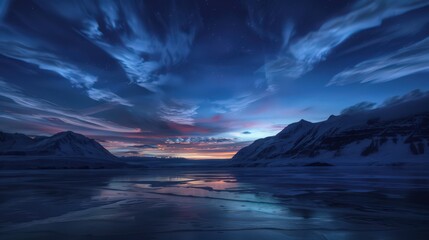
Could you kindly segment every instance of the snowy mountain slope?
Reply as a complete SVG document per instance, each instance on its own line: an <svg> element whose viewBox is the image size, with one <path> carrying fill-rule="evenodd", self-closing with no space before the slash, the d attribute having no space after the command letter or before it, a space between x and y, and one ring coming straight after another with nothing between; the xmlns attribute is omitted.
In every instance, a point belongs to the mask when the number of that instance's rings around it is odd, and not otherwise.
<svg viewBox="0 0 429 240"><path fill-rule="evenodd" d="M31 138L22 134L16 134L0 133L0 155L3 156L11 155L26 156L55 156L78 157L84 157L104 159L116 159L116 157L109 152L97 142L82 135L70 131L58 133L50 137L42 138Z"/></svg>
<svg viewBox="0 0 429 240"><path fill-rule="evenodd" d="M238 166L293 165L304 165L319 162L341 165L395 164L417 162L424 163L429 161L429 96L420 99L388 106L369 111L361 112L349 115L331 116L325 121L314 123L303 120L289 125L275 136L257 140L250 145L240 150L233 158L231 164Z"/></svg>
<svg viewBox="0 0 429 240"><path fill-rule="evenodd" d="M55 168L58 167L89 167L87 168L109 166L109 167L125 165L120 163L117 158L97 142L80 134L69 131L58 133L50 137L36 137L32 138L22 134L13 134L0 132L0 166L17 166L22 165L36 167L42 166Z"/></svg>

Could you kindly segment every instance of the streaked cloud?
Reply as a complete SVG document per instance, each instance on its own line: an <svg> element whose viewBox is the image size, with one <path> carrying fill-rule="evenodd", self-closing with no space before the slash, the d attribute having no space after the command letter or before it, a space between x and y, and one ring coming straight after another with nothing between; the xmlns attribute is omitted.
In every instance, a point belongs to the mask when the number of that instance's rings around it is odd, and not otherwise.
<svg viewBox="0 0 429 240"><path fill-rule="evenodd" d="M346 49L340 54L348 54L374 46L381 46L381 44L385 44L395 42L399 42L398 39L405 38L409 36L413 36L423 32L425 28L429 25L429 15L422 14L420 17L420 15L415 17L403 19L400 23L390 24L380 30L376 36L372 39Z"/></svg>
<svg viewBox="0 0 429 240"><path fill-rule="evenodd" d="M423 91L419 89L415 89L402 95L399 95L391 97L378 104L373 102L364 101L353 105L344 109L341 111L341 115L346 115L355 114L360 112L372 110L374 109L387 107L402 103L416 100L424 98L429 96L429 91Z"/></svg>
<svg viewBox="0 0 429 240"><path fill-rule="evenodd" d="M398 50L396 52L372 59L364 61L350 68L335 75L327 85L344 85L352 83L380 83L394 80L414 74L422 72L429 72L429 67L428 63L429 59L429 37L412 45L411 45Z"/></svg>
<svg viewBox="0 0 429 240"><path fill-rule="evenodd" d="M165 18L159 14L156 19L162 27L163 37L157 34L148 30L150 28L141 13L146 11L143 3L135 4L131 2L105 1L100 2L100 8L92 8L90 3L83 1L82 5L87 13L84 18L72 19L75 21L81 21L81 33L117 60L121 65L127 74L130 81L139 85L153 92L159 92L160 81L164 82L169 75L163 74L166 69L179 63L185 60L188 55L199 26L201 25L198 12L187 13L179 10L176 3L168 4L164 7L171 8L171 13ZM114 33L118 39L113 42L110 36ZM98 19L96 16L102 16Z"/></svg>
<svg viewBox="0 0 429 240"><path fill-rule="evenodd" d="M213 108L213 110L219 113L238 112L243 110L253 103L271 95L275 93L275 89L272 85L270 86L269 86L264 90L249 93L245 93L240 96L234 97L229 99L214 101L212 102Z"/></svg>
<svg viewBox="0 0 429 240"><path fill-rule="evenodd" d="M133 145L129 146L130 148L145 149L157 149L158 147L159 146L148 144L143 144L141 145Z"/></svg>
<svg viewBox="0 0 429 240"><path fill-rule="evenodd" d="M361 112L366 111L373 109L376 105L376 103L364 101L365 102L361 102L354 105L346 108L341 111L341 115L346 115L353 114Z"/></svg>
<svg viewBox="0 0 429 240"><path fill-rule="evenodd" d="M13 101L17 105L12 105L8 103L4 103L0 102L0 106L4 109L9 108L14 108L20 110L14 113L9 112L9 116L15 120L20 121L24 124L29 121L34 125L39 124L42 128L51 126L54 131L72 129L87 132L91 135L91 131L105 131L115 133L136 133L141 132L140 129L125 127L102 119L80 114L71 110L64 109L50 102L26 96L19 88L8 83L0 79L0 96L4 97Z"/></svg>
<svg viewBox="0 0 429 240"><path fill-rule="evenodd" d="M353 5L348 13L334 18L326 22L317 30L311 32L300 38L292 40L286 51L282 51L276 59L267 62L263 68L270 77L277 76L285 77L295 79L312 70L315 64L325 60L332 50L355 34L368 29L380 26L385 19L397 16L416 9L429 5L428 1L421 0L399 1L379 0L375 1L369 0L362 0ZM287 34L285 41L289 42L289 34Z"/></svg>
<svg viewBox="0 0 429 240"><path fill-rule="evenodd" d="M402 1L385 0L319 1L229 1L225 0L189 1L130 1L44 0L0 1L0 130L45 135L65 130L73 130L93 137L117 155L134 154L148 156L177 156L197 158L230 157L240 148L257 139L276 134L287 125L302 118L312 121L324 120L331 113L340 112L344 105L362 101L361 88L378 95L367 97L371 101L378 101L415 88L425 90L429 87L423 79L427 74L424 64L427 41L414 48L410 47L429 35L428 22L429 2L416 0ZM378 77L368 82L392 80L402 74L421 73L404 81L393 81L380 92L380 85L368 84L360 86L352 85L336 88L323 86L329 78L342 71L366 79L369 75ZM397 95L385 103L391 104L418 96L418 91L407 97ZM372 61L368 74L357 67L356 62ZM349 110L371 109L371 103L362 103Z"/></svg>
<svg viewBox="0 0 429 240"><path fill-rule="evenodd" d="M178 137L176 138L169 138L164 142L167 144L191 144L196 143L207 144L226 143L230 143L237 139L230 138L214 137Z"/></svg>
<svg viewBox="0 0 429 240"><path fill-rule="evenodd" d="M85 89L89 97L97 101L105 101L112 102L128 106L133 106L128 101L109 91L95 88L94 85L98 81L97 77L62 59L54 54L49 52L49 50L41 50L31 45L29 40L24 39L19 36L15 36L13 32L9 31L4 31L10 34L0 37L0 54L10 58L19 60L34 65L43 70L52 72L57 74L70 82L73 87Z"/></svg>
<svg viewBox="0 0 429 240"><path fill-rule="evenodd" d="M161 119L167 121L176 123L184 125L194 125L195 122L194 117L197 113L198 106L194 104L176 100L166 101L161 103L158 113Z"/></svg>
<svg viewBox="0 0 429 240"><path fill-rule="evenodd" d="M424 97L429 96L429 91L423 91L419 89L416 89L406 94L397 96L392 96L394 97L389 98L382 103L381 106L390 106L405 102L416 100Z"/></svg>
<svg viewBox="0 0 429 240"><path fill-rule="evenodd" d="M104 101L116 103L126 106L134 106L126 100L120 97L114 93L106 90L97 89L93 88L91 88L87 90L88 96L93 99L99 101Z"/></svg>

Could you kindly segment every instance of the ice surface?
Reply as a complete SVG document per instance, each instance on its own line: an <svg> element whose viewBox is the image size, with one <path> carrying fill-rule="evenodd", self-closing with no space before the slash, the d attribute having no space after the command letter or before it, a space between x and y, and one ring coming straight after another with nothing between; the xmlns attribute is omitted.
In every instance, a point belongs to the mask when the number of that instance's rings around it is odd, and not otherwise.
<svg viewBox="0 0 429 240"><path fill-rule="evenodd" d="M382 239L429 239L429 170L408 168L367 167L303 168L298 167L286 169L227 169L205 170L201 169L127 170L78 170L0 171L0 239L197 239Z"/></svg>

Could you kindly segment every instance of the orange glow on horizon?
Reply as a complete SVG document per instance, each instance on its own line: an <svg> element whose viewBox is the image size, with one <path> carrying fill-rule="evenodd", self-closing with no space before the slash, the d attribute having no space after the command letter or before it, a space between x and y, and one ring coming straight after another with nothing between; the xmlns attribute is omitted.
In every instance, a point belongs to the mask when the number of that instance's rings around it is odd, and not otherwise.
<svg viewBox="0 0 429 240"><path fill-rule="evenodd" d="M129 157L133 156L138 157L177 157L195 160L214 159L231 159L241 147L240 145L230 146L229 143L188 143L184 144L180 143L174 144L161 144L153 145L153 148L140 148L139 145L145 145L145 144L133 142L111 141L106 141L101 144L114 154L118 156L122 156Z"/></svg>
<svg viewBox="0 0 429 240"><path fill-rule="evenodd" d="M189 159L197 160L218 159L229 159L233 157L235 155L236 151L232 152L221 152L206 154L208 153L200 153L196 152L192 153L183 153L177 154L177 156L182 157Z"/></svg>

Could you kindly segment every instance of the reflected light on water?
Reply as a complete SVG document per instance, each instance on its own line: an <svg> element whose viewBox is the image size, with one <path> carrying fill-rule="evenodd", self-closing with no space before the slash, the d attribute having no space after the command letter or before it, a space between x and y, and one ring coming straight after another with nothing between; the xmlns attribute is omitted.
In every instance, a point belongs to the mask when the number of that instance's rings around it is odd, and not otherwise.
<svg viewBox="0 0 429 240"><path fill-rule="evenodd" d="M84 236L91 235L103 237L109 234L131 234L137 239L142 236L155 236L159 239L206 239L212 237L227 239L312 239L363 239L372 236L376 239L408 239L426 239L418 236L428 236L426 216L429 214L427 206L423 204L427 199L427 174L416 175L399 172L392 173L381 172L373 176L382 176L387 183L398 183L388 185L381 190L368 175L354 172L355 176L341 177L337 173L319 172L311 175L313 180L309 182L309 175L307 170L302 175L297 168L286 172L273 172L269 170L236 171L209 170L177 171L140 171L117 173L96 178L91 174L67 177L48 172L41 177L24 175L17 187L11 188L4 194L17 190L12 196L21 196L25 187L31 189L29 198L3 198L7 201L0 210L7 216L21 216L15 223L4 222L6 230L16 235L23 229L30 233L28 239L34 237L31 232L48 232L48 230L57 229L56 224L62 224L61 233ZM41 218L30 221L12 210L23 207L24 201L35 202L49 207L43 213L33 212ZM34 208L24 208L32 212ZM418 177L419 181L410 180ZM4 183L10 185L10 181ZM219 235L213 234L223 232Z"/></svg>

